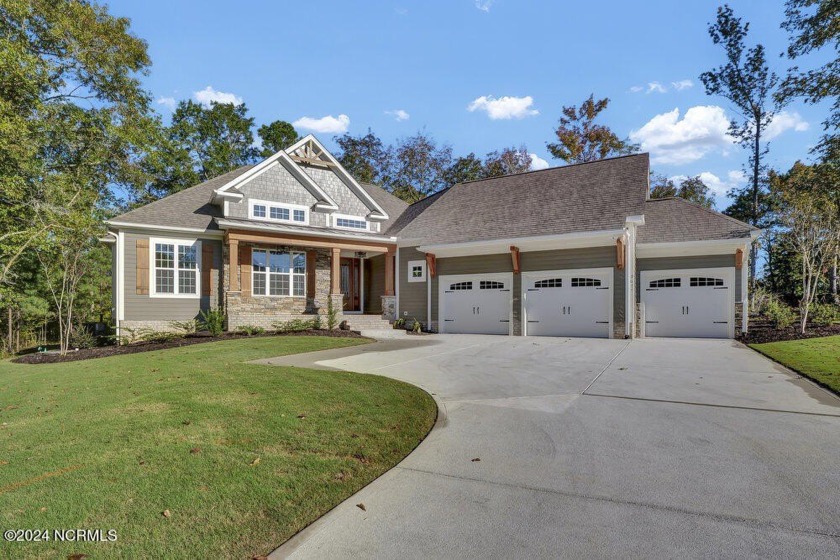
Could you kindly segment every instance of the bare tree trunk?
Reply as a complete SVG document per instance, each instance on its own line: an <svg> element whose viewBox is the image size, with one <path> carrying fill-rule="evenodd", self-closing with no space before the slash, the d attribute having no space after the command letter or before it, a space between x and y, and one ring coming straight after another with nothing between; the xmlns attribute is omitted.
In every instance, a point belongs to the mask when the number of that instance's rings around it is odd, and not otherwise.
<svg viewBox="0 0 840 560"><path fill-rule="evenodd" d="M840 304L840 297L838 294L838 258L835 254L833 261L833 263L830 269L830 292L832 300L835 304Z"/></svg>
<svg viewBox="0 0 840 560"><path fill-rule="evenodd" d="M13 312L12 307L10 304L7 310L8 314L7 321L8 349L9 353L14 353L13 342Z"/></svg>

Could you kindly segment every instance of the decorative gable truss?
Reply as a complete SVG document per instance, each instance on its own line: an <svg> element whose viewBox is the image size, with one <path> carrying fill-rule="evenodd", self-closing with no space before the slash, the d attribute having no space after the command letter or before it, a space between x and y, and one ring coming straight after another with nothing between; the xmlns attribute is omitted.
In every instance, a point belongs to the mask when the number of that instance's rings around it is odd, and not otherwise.
<svg viewBox="0 0 840 560"><path fill-rule="evenodd" d="M335 213L340 211L339 205L301 166L309 166L331 170L338 178L369 211L365 218L372 221L383 221L388 219L388 215L324 147L314 136L308 135L287 149L278 152L264 160L246 172L214 191L213 202L220 205L226 201L239 202L246 198L240 189L250 181L264 173L276 165L280 165L298 181L316 200L313 209L328 213Z"/></svg>

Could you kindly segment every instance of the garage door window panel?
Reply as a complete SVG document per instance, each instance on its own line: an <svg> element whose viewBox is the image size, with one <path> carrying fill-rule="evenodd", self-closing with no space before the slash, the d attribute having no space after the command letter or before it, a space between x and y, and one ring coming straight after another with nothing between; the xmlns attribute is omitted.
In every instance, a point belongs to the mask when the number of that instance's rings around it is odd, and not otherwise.
<svg viewBox="0 0 840 560"><path fill-rule="evenodd" d="M491 281L485 281L481 280L479 284L479 289L483 290L487 290L504 289L505 285L501 282Z"/></svg>
<svg viewBox="0 0 840 560"><path fill-rule="evenodd" d="M600 287L602 282L598 279L590 278L581 278L573 277L571 280L571 287Z"/></svg>
<svg viewBox="0 0 840 560"><path fill-rule="evenodd" d="M690 287L715 287L724 286L724 280L721 278L697 277L690 277Z"/></svg>
<svg viewBox="0 0 840 560"><path fill-rule="evenodd" d="M681 287L681 278L668 278L664 279L656 280L650 282L649 287L652 288L677 288Z"/></svg>
<svg viewBox="0 0 840 560"><path fill-rule="evenodd" d="M454 283L449 286L449 291L467 291L473 289L473 283L470 281L466 282L460 282Z"/></svg>
<svg viewBox="0 0 840 560"><path fill-rule="evenodd" d="M546 279L535 282L534 287L538 289L547 288L563 288L563 282L562 278L549 278L551 279Z"/></svg>

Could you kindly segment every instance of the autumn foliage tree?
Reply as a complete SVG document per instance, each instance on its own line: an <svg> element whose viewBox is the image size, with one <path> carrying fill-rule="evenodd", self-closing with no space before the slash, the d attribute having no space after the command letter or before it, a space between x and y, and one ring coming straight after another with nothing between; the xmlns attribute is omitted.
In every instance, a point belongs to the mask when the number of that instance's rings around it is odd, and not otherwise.
<svg viewBox="0 0 840 560"><path fill-rule="evenodd" d="M578 107L564 105L558 127L554 131L557 141L547 143L547 148L553 157L569 163L581 163L593 161L613 156L629 154L638 151L638 146L620 138L607 126L595 122L598 115L607 108L610 100L606 98L595 100L592 94Z"/></svg>

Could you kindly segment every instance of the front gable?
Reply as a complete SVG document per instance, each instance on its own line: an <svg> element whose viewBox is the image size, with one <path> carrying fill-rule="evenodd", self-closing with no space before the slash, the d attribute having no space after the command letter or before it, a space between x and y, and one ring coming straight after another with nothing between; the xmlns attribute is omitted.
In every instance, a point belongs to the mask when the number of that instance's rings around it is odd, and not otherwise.
<svg viewBox="0 0 840 560"><path fill-rule="evenodd" d="M214 191L214 201L224 207L224 216L228 218L281 221L319 227L340 227L349 220L365 220L371 224L369 231L379 231L378 222L388 220L388 215L322 145L311 134L290 147L271 156L241 176ZM295 221L303 215L295 209L306 209L306 223ZM272 220L270 214L279 219Z"/></svg>

